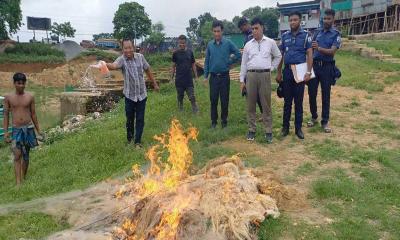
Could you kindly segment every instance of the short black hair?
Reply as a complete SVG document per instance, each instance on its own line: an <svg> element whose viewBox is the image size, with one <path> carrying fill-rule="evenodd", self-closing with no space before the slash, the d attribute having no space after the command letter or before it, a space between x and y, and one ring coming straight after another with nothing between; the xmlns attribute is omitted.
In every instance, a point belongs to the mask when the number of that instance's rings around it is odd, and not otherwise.
<svg viewBox="0 0 400 240"><path fill-rule="evenodd" d="M261 24L259 25L264 26L264 24L262 20L260 19L262 18L256 17L252 19L251 24L252 25Z"/></svg>
<svg viewBox="0 0 400 240"><path fill-rule="evenodd" d="M185 35L180 35L178 38L178 40L185 40L186 42L186 38L187 39Z"/></svg>
<svg viewBox="0 0 400 240"><path fill-rule="evenodd" d="M132 44L133 46L134 44L132 40L133 39L128 38L124 38L121 43L122 48L124 44L124 42L130 41Z"/></svg>
<svg viewBox="0 0 400 240"><path fill-rule="evenodd" d="M27 81L26 76L24 73L18 72L14 74L13 77L13 81L14 83L20 81L24 82L25 83Z"/></svg>
<svg viewBox="0 0 400 240"><path fill-rule="evenodd" d="M247 24L248 24L248 19L244 17L240 18L240 20L238 22L238 26L237 24L238 28L239 28Z"/></svg>
<svg viewBox="0 0 400 240"><path fill-rule="evenodd" d="M331 9L327 9L324 11L325 15L329 15L335 17L335 10Z"/></svg>
<svg viewBox="0 0 400 240"><path fill-rule="evenodd" d="M214 22L213 20L212 27L213 29L219 27L220 27L222 31L224 28L222 21L216 20Z"/></svg>
<svg viewBox="0 0 400 240"><path fill-rule="evenodd" d="M301 19L302 18L302 14L298 11L294 11L290 13L289 16L290 17L296 15Z"/></svg>

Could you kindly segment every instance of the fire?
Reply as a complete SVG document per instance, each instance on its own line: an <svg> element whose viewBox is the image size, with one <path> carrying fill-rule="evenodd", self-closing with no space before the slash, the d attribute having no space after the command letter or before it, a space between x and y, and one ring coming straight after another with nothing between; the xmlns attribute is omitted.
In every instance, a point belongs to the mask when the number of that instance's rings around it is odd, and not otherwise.
<svg viewBox="0 0 400 240"><path fill-rule="evenodd" d="M146 175L142 176L138 165L132 166L132 171L135 177L142 177L136 189L135 194L139 195L139 199L143 199L153 194L164 191L171 192L175 192L179 182L187 177L189 168L192 163L193 154L189 147L189 140L197 140L198 132L196 128L191 127L185 132L178 120L172 120L171 126L168 133L153 137L160 143L149 149L146 155L150 162L150 166ZM174 207L169 211L163 212L161 220L157 226L153 230L152 234L158 239L174 239L179 225L182 210L186 208L191 201L190 198L177 198L174 202ZM126 220L121 228L127 232L135 233L136 228L136 224L129 220ZM162 161L162 155L166 151L170 154L164 164ZM121 189L116 195L120 198L123 194L124 190Z"/></svg>

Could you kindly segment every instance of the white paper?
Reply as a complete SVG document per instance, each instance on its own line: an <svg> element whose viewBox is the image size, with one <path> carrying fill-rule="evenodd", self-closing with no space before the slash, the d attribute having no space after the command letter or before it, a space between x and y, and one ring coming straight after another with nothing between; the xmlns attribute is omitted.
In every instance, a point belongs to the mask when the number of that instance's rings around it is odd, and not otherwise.
<svg viewBox="0 0 400 240"><path fill-rule="evenodd" d="M299 83L304 81L304 77L307 72L307 63L300 63L302 64L292 65L291 64L291 69L292 71L296 82ZM311 74L310 79L315 78L315 74L312 68L311 70Z"/></svg>

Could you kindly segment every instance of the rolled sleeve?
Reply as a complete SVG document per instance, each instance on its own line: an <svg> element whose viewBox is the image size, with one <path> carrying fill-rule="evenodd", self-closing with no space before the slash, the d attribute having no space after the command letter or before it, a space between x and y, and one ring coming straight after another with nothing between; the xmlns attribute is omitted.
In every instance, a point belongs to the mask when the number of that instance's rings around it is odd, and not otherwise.
<svg viewBox="0 0 400 240"><path fill-rule="evenodd" d="M123 56L119 56L114 62L114 64L115 64L117 68L122 68L123 66L123 60L124 62Z"/></svg>

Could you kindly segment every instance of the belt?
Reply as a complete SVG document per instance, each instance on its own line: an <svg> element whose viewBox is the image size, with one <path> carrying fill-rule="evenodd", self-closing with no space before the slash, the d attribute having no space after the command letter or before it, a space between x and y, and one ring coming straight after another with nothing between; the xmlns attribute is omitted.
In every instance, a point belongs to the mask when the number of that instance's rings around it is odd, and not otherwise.
<svg viewBox="0 0 400 240"><path fill-rule="evenodd" d="M332 61L315 60L314 59L313 64L320 66L329 65L334 64L334 62Z"/></svg>
<svg viewBox="0 0 400 240"><path fill-rule="evenodd" d="M211 72L211 75L220 76L230 75L229 74L229 70L228 72L224 72L218 73Z"/></svg>
<svg viewBox="0 0 400 240"><path fill-rule="evenodd" d="M266 72L270 72L270 69L251 69L253 70L248 70L248 72L262 73Z"/></svg>

